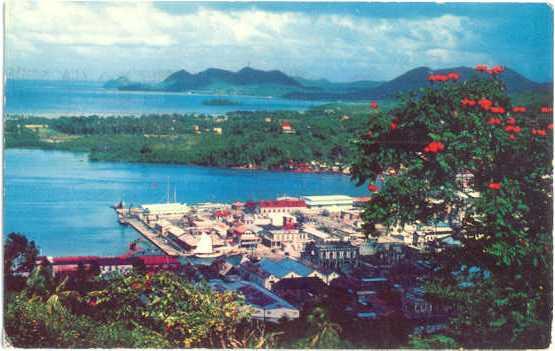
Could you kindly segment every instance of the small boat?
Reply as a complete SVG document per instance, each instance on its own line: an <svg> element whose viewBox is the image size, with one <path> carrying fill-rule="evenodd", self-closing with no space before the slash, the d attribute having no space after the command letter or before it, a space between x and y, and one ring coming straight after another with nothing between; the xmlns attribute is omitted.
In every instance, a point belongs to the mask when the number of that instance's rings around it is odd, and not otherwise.
<svg viewBox="0 0 555 351"><path fill-rule="evenodd" d="M119 201L121 202L115 204L111 206L111 208L116 209L122 209L124 208L124 204L123 201Z"/></svg>

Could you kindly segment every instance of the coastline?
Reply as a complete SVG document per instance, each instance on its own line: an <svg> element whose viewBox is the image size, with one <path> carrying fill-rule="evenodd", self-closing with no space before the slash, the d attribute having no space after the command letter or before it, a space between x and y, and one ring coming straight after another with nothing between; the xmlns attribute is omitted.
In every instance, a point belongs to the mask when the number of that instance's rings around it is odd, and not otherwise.
<svg viewBox="0 0 555 351"><path fill-rule="evenodd" d="M86 156L88 162L101 162L123 164L132 164L179 166L195 167L211 169L232 170L245 172L249 171L254 172L285 173L308 174L337 175L350 176L350 173L344 173L340 171L333 171L329 170L323 171L314 170L312 171L300 171L289 169L266 168L258 167L254 168L243 166L229 166L229 167L213 165L206 165L189 163L171 162L142 161L122 160L124 159L116 160L90 159L90 151L66 149L53 147L35 146L24 146L4 147L5 152L9 150L38 150L52 152L72 153L78 155Z"/></svg>

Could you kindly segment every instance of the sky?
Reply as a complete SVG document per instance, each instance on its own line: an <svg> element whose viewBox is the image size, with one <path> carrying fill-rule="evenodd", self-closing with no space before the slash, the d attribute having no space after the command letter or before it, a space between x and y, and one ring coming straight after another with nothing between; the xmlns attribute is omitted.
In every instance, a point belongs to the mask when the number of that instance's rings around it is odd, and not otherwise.
<svg viewBox="0 0 555 351"><path fill-rule="evenodd" d="M124 1L64 2L11 0L6 6L5 67L8 78L103 80L125 75L134 80L156 81L181 68L193 73L214 67L236 71L246 66L266 70L278 69L290 75L314 79L324 78L332 81L389 80L413 68L424 66L435 69L482 64L500 64L511 68L531 79L542 82L551 81L553 76L553 11L548 5L539 3L454 3L444 4L422 3L354 3L229 2L225 3Z"/></svg>

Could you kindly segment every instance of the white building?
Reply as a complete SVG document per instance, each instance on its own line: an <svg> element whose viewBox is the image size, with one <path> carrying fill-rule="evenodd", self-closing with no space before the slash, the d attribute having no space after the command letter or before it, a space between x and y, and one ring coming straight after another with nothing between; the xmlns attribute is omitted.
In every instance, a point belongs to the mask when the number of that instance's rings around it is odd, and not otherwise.
<svg viewBox="0 0 555 351"><path fill-rule="evenodd" d="M314 208L325 209L331 211L339 211L349 209L353 207L354 198L344 195L326 195L324 196L306 196L302 197L306 204L308 208Z"/></svg>
<svg viewBox="0 0 555 351"><path fill-rule="evenodd" d="M191 208L185 204L177 203L163 203L161 204L145 204L140 206L143 215L147 217L153 216L164 217L176 217L178 218L190 212Z"/></svg>

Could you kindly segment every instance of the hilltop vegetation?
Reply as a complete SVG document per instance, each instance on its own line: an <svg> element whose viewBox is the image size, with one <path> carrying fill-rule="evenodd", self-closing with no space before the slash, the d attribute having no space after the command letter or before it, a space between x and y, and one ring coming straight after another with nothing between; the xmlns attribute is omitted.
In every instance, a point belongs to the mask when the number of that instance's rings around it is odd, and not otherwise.
<svg viewBox="0 0 555 351"><path fill-rule="evenodd" d="M32 147L89 152L90 159L97 160L166 163L178 163L225 167L250 165L255 168L284 168L291 162L302 163L314 161L329 165L347 165L352 161L354 150L352 142L364 128L370 112L367 104L336 104L314 108L305 112L235 112L220 116L192 115L146 115L138 117L102 117L96 116L49 119L37 117L12 117L7 120L5 132L7 147ZM282 132L281 124L286 121L292 125L295 133L287 134ZM28 129L28 125L48 125L35 131ZM222 131L221 135L217 133L219 127Z"/></svg>

